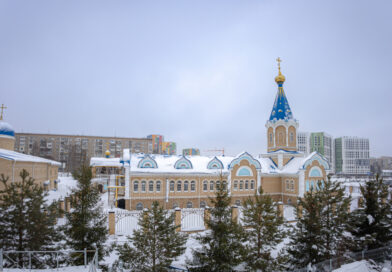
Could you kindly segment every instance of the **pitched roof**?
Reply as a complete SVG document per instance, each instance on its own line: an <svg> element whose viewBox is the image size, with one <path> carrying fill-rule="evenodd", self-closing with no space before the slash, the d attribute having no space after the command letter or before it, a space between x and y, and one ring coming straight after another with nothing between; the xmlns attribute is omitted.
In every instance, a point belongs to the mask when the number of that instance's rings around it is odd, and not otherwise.
<svg viewBox="0 0 392 272"><path fill-rule="evenodd" d="M4 159L14 161L30 162L43 163L60 166L61 165L59 162L35 156L25 154L9 150L4 149L0 149L0 159Z"/></svg>

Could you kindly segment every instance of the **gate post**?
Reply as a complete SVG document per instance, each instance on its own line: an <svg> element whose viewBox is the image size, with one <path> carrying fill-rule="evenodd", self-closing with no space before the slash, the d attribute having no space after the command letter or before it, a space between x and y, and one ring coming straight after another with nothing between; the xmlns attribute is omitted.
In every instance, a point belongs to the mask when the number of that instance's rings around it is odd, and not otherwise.
<svg viewBox="0 0 392 272"><path fill-rule="evenodd" d="M64 203L64 199L60 199L59 205L60 207L60 212L59 212L60 214L60 218L63 218L64 216L64 208L65 210Z"/></svg>
<svg viewBox="0 0 392 272"><path fill-rule="evenodd" d="M283 217L284 215L284 207L282 202L278 202L277 205L278 203L278 216Z"/></svg>
<svg viewBox="0 0 392 272"><path fill-rule="evenodd" d="M207 222L210 218L210 213L209 208L207 205L204 210L204 224L206 231L208 228Z"/></svg>
<svg viewBox="0 0 392 272"><path fill-rule="evenodd" d="M238 207L235 205L234 204L231 208L232 216L232 221L236 223L238 223Z"/></svg>
<svg viewBox="0 0 392 272"><path fill-rule="evenodd" d="M176 230L177 232L181 231L181 209L177 207L176 209L175 207L175 225L177 226Z"/></svg>
<svg viewBox="0 0 392 272"><path fill-rule="evenodd" d="M109 211L108 219L109 221L109 235L114 235L115 233L115 212L113 211Z"/></svg>
<svg viewBox="0 0 392 272"><path fill-rule="evenodd" d="M302 217L302 212L303 208L302 205L298 205L297 210L297 219L303 218Z"/></svg>
<svg viewBox="0 0 392 272"><path fill-rule="evenodd" d="M65 202L65 210L66 212L70 212L71 206L71 199L70 197L66 197L65 200L66 204Z"/></svg>

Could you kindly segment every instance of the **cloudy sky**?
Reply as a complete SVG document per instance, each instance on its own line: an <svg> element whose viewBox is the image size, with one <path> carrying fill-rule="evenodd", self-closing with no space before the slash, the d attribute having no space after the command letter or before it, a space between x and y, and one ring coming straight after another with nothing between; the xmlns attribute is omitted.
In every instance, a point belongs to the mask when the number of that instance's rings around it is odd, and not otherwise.
<svg viewBox="0 0 392 272"><path fill-rule="evenodd" d="M301 131L324 131L334 136L357 136L370 138L372 156L392 155L391 135L392 131L391 113L392 101L391 74L392 52L392 1L340 1L261 1L210 1L95 1L30 1L0 0L0 102L8 106L5 118L19 132L27 132L140 137L150 134L163 134L166 140L177 142L178 150L184 147L199 147L202 151L224 147L229 155L246 150L256 155L266 151L266 139L265 124L270 114L277 89L274 79L277 73L276 57L282 57L282 72L286 76L285 91L295 118L299 120Z"/></svg>

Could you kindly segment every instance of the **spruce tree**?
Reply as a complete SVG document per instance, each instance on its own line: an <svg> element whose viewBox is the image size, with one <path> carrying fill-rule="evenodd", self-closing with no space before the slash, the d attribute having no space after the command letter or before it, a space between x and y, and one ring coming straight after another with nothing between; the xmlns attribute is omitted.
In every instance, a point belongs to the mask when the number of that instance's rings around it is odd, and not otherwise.
<svg viewBox="0 0 392 272"><path fill-rule="evenodd" d="M273 258L271 255L271 251L275 249L277 245L281 242L286 235L286 233L283 229L283 217L279 216L277 206L269 195L265 195L261 186L259 189L259 194L247 199L244 203L243 213L243 217L242 221L247 228L246 231L248 243L246 245L247 253L245 259L246 264L249 271L276 271L281 268L279 262L280 258Z"/></svg>
<svg viewBox="0 0 392 272"><path fill-rule="evenodd" d="M349 232L349 223L350 219L349 210L351 198L345 196L344 189L340 183L332 182L329 177L326 182L318 182L316 188L312 187L310 192L306 193L303 198L298 200L297 214L302 207L302 217L299 218L297 224L294 228L292 239L288 247L288 252L292 257L292 263L298 267L303 267L309 264L314 264L338 256L347 250L351 243Z"/></svg>
<svg viewBox="0 0 392 272"><path fill-rule="evenodd" d="M349 231L350 213L351 196L345 196L344 192L345 188L338 182L332 182L329 176L328 179L325 183L320 183L321 188L317 193L323 206L320 213L321 227L321 243L317 244L316 247L321 254L323 259L330 259L339 256L346 251L352 243L351 235Z"/></svg>
<svg viewBox="0 0 392 272"><path fill-rule="evenodd" d="M318 200L320 200L317 194L316 194L312 187L310 192L304 194L303 198L298 198L297 213L298 220L291 233L291 242L288 244L287 251L291 258L291 263L296 267L301 268L306 266L310 263L316 263L322 260L318 253L316 244L321 241L321 227L320 213L323 204Z"/></svg>
<svg viewBox="0 0 392 272"><path fill-rule="evenodd" d="M194 249L193 254L193 260L189 268L190 271L209 271L213 272L230 271L234 271L236 266L242 263L246 252L245 248L243 244L245 241L245 232L241 225L233 221L232 218L230 203L231 203L231 198L228 194L226 187L221 178L220 184L224 186L218 186L215 194L215 198L211 198L212 207L210 210L210 219L206 219L208 230L197 238L202 246L200 249Z"/></svg>
<svg viewBox="0 0 392 272"><path fill-rule="evenodd" d="M33 178L29 177L29 173L24 168L20 173L21 181L13 182L9 181L9 178L1 174L0 180L3 188L0 192L0 247L4 250L31 251L38 251L52 250L56 249L56 243L60 240L61 236L56 226L56 219L58 214L57 203L47 204L44 198L47 194L39 184L35 183ZM36 259L41 257L36 255L31 262L34 267L42 268L43 263ZM28 256L21 254L17 257L19 265L23 265L23 259Z"/></svg>
<svg viewBox="0 0 392 272"><path fill-rule="evenodd" d="M133 232L133 236L128 238L129 243L117 247L117 251L119 255L119 260L123 265L123 267L132 271L151 271L153 272L166 271L174 259L180 255L185 251L184 245L186 241L186 236L175 231L179 226L175 226L174 213L170 214L159 205L159 202L154 201L151 208L143 213L139 220L140 229Z"/></svg>
<svg viewBox="0 0 392 272"><path fill-rule="evenodd" d="M86 249L90 250L97 249L99 250L99 258L103 258L103 246L107 238L108 231L106 226L107 224L107 218L103 213L100 203L100 195L98 189L91 183L92 176L92 172L90 167L84 165L72 175L78 180L77 188L72 191L71 206L73 207L70 211L65 213L67 221L64 231L66 238L66 243L72 250L82 250ZM79 254L74 256L72 262L75 264L83 264L83 257Z"/></svg>
<svg viewBox="0 0 392 272"><path fill-rule="evenodd" d="M388 187L377 174L375 178L368 181L362 186L361 184L360 188L363 199L363 207L359 207L353 214L352 227L351 231L356 240L356 250L371 249L386 246L392 239L392 228L391 207L390 198L388 201Z"/></svg>

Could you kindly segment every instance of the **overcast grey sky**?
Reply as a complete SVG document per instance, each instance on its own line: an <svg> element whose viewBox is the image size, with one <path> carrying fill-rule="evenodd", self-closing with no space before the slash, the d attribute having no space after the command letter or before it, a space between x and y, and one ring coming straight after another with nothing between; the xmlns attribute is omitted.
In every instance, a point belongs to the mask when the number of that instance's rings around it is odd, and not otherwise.
<svg viewBox="0 0 392 272"><path fill-rule="evenodd" d="M271 1L129 1L38 1L0 0L0 102L8 106L5 118L19 132L27 132L144 137L149 134L163 134L166 140L177 142L178 152L184 147L197 147L203 150L223 147L232 155L245 150L257 155L266 151L265 123L269 117L277 90L274 78L277 74L276 57L282 57L282 72L286 76L285 91L295 118L300 121L300 131L324 131L336 137L347 135L370 138L372 156L392 155L391 137L392 129L391 115L392 95L391 83L392 41L392 1L340 1Z"/></svg>

